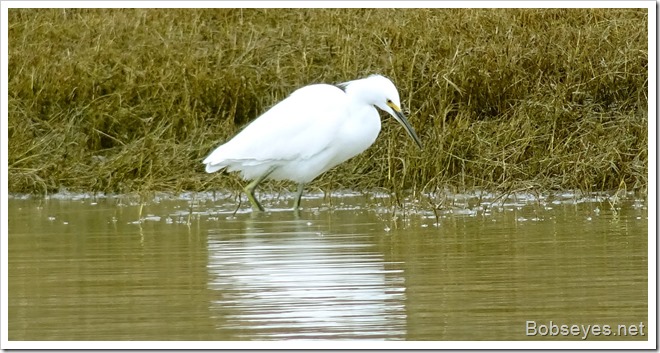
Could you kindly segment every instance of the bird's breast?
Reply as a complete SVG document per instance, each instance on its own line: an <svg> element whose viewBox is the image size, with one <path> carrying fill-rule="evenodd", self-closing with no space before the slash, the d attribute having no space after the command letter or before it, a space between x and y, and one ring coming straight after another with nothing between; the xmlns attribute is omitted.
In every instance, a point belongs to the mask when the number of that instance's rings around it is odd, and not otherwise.
<svg viewBox="0 0 660 353"><path fill-rule="evenodd" d="M374 143L381 129L381 123L379 115L375 108L369 106L352 114L344 123L337 137L338 141L335 145L338 146L339 151L337 152L344 160L352 157L362 152Z"/></svg>

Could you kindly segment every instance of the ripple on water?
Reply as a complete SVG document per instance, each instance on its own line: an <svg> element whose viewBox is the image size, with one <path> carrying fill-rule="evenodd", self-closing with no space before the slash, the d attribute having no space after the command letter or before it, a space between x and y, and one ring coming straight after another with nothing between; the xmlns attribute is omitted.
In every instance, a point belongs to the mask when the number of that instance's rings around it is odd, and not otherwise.
<svg viewBox="0 0 660 353"><path fill-rule="evenodd" d="M404 198L400 205L387 193L336 192L329 196L318 193L306 195L299 217L290 211L293 193L263 195L268 212L253 214L245 201L237 208L236 193L202 193L135 195L58 194L43 198L21 195L10 195L9 226L9 337L16 340L211 340L344 339L399 340L475 340L528 339L521 334L525 320L551 320L564 323L629 324L647 320L647 207L645 199L631 195L569 193L498 195L478 191L460 194L440 193Z"/></svg>

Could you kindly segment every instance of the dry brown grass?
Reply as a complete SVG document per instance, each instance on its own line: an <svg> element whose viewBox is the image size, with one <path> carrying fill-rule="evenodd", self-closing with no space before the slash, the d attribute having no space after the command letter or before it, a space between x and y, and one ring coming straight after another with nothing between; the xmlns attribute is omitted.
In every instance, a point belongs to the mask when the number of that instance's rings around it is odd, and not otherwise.
<svg viewBox="0 0 660 353"><path fill-rule="evenodd" d="M648 59L646 10L630 9L318 9L314 10L246 9L128 9L9 9L9 191L47 193L64 188L89 191L198 190L234 188L241 184L237 176L204 174L201 160L216 146L297 87L316 82L341 82L379 72L391 78L398 86L411 121L426 146L420 152L391 118L386 120L380 137L370 150L319 178L313 185L327 189L337 188L433 191L441 187L511 190L520 188L606 190L621 188L645 191L647 183L647 113Z"/></svg>

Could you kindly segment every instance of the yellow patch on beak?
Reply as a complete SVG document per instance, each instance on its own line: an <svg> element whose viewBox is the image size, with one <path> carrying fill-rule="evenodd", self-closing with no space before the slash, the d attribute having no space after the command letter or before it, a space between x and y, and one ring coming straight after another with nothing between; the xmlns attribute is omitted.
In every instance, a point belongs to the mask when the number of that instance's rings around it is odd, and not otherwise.
<svg viewBox="0 0 660 353"><path fill-rule="evenodd" d="M399 113L401 113L401 109L394 103L392 101L388 101L386 104L396 112Z"/></svg>

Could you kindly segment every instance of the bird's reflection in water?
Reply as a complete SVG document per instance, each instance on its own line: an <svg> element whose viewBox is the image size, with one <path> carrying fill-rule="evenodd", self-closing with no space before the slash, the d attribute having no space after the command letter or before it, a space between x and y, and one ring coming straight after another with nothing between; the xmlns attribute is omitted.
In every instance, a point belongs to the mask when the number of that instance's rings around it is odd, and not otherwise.
<svg viewBox="0 0 660 353"><path fill-rule="evenodd" d="M218 328L238 340L249 339L405 339L405 294L403 274L396 264L386 263L381 255L357 234L320 234L310 229L306 221L260 222L253 219L242 225L243 229L230 230L220 229L209 234L209 263L210 289L217 291L217 299L211 303L211 310Z"/></svg>

